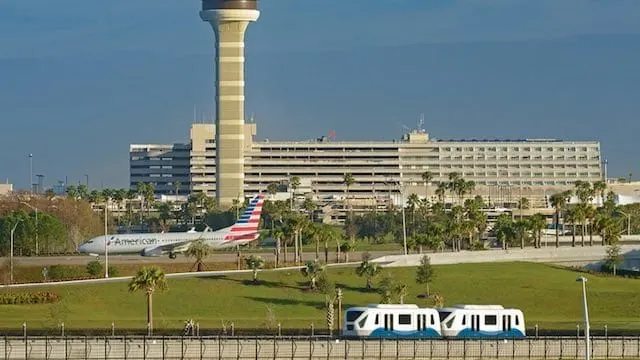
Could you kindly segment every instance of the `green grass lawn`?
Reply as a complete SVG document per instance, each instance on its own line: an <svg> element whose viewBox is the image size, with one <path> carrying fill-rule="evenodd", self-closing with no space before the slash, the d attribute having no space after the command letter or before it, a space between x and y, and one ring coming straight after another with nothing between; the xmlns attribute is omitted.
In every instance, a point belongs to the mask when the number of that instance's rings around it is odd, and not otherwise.
<svg viewBox="0 0 640 360"><path fill-rule="evenodd" d="M154 295L155 329L181 328L184 320L191 318L205 328L221 328L223 322L234 322L236 328L263 327L270 307L283 328L308 328L312 322L319 328L325 326L322 294L307 292L303 278L298 271L260 273L261 285L247 285L250 275L213 278L169 280L169 291ZM461 303L494 304L520 308L524 311L527 328L531 328L537 323L541 329L575 329L575 325L582 322L582 288L575 280L581 273L535 263L485 263L436 266L437 275L430 290L444 295L446 305ZM113 320L118 328L145 328L145 297L143 293L128 294L126 282L120 283L64 286L38 289L53 291L61 295L63 300L55 304L33 305L0 305L0 328L19 328L24 320L30 328L48 329L63 321L67 329L88 328L109 328ZM606 323L610 329L640 329L640 280L587 275L588 296L592 328L600 328ZM379 302L379 294L364 291L365 280L356 276L353 268L329 269L329 277L345 289L344 297L345 307ZM387 269L398 279L410 285L410 295L406 302L427 305L426 301L417 297L425 288L415 283L415 268Z"/></svg>

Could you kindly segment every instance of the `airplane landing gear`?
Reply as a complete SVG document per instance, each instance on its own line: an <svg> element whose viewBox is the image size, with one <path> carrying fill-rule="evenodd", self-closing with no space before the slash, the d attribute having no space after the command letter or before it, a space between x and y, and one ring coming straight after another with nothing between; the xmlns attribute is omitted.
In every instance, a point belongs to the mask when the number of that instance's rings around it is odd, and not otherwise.
<svg viewBox="0 0 640 360"><path fill-rule="evenodd" d="M172 259L176 259L177 255L178 254L173 253L169 253L169 258Z"/></svg>

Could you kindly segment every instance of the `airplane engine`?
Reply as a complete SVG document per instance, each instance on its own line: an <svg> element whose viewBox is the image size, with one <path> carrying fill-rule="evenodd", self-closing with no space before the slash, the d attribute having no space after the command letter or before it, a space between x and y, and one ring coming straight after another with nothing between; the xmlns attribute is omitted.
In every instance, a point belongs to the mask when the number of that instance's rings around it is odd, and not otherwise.
<svg viewBox="0 0 640 360"><path fill-rule="evenodd" d="M142 250L140 254L141 256L150 257L157 257L162 255L162 251L156 248L146 248Z"/></svg>

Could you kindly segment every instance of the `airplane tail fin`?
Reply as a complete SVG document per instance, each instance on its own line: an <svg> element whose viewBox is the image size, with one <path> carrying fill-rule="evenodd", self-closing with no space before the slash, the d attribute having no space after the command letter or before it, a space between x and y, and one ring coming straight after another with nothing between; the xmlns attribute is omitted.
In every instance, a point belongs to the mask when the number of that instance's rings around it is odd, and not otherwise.
<svg viewBox="0 0 640 360"><path fill-rule="evenodd" d="M228 234L225 238L225 240L254 240L257 233L261 216L265 197L261 194L254 196L250 201L249 204L243 213L236 222L230 229Z"/></svg>

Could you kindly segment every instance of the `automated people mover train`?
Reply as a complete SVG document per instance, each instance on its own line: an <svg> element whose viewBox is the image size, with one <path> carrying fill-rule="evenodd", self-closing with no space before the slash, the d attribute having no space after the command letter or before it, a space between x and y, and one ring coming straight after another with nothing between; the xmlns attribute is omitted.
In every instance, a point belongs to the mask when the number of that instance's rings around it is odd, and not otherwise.
<svg viewBox="0 0 640 360"><path fill-rule="evenodd" d="M392 337L431 338L522 338L526 336L524 318L522 311L518 309L506 309L500 305L453 305L452 307L435 309L429 308L421 308L413 304L400 305L396 304L372 304L365 307L355 307L347 309L343 326L343 335L347 337Z"/></svg>

